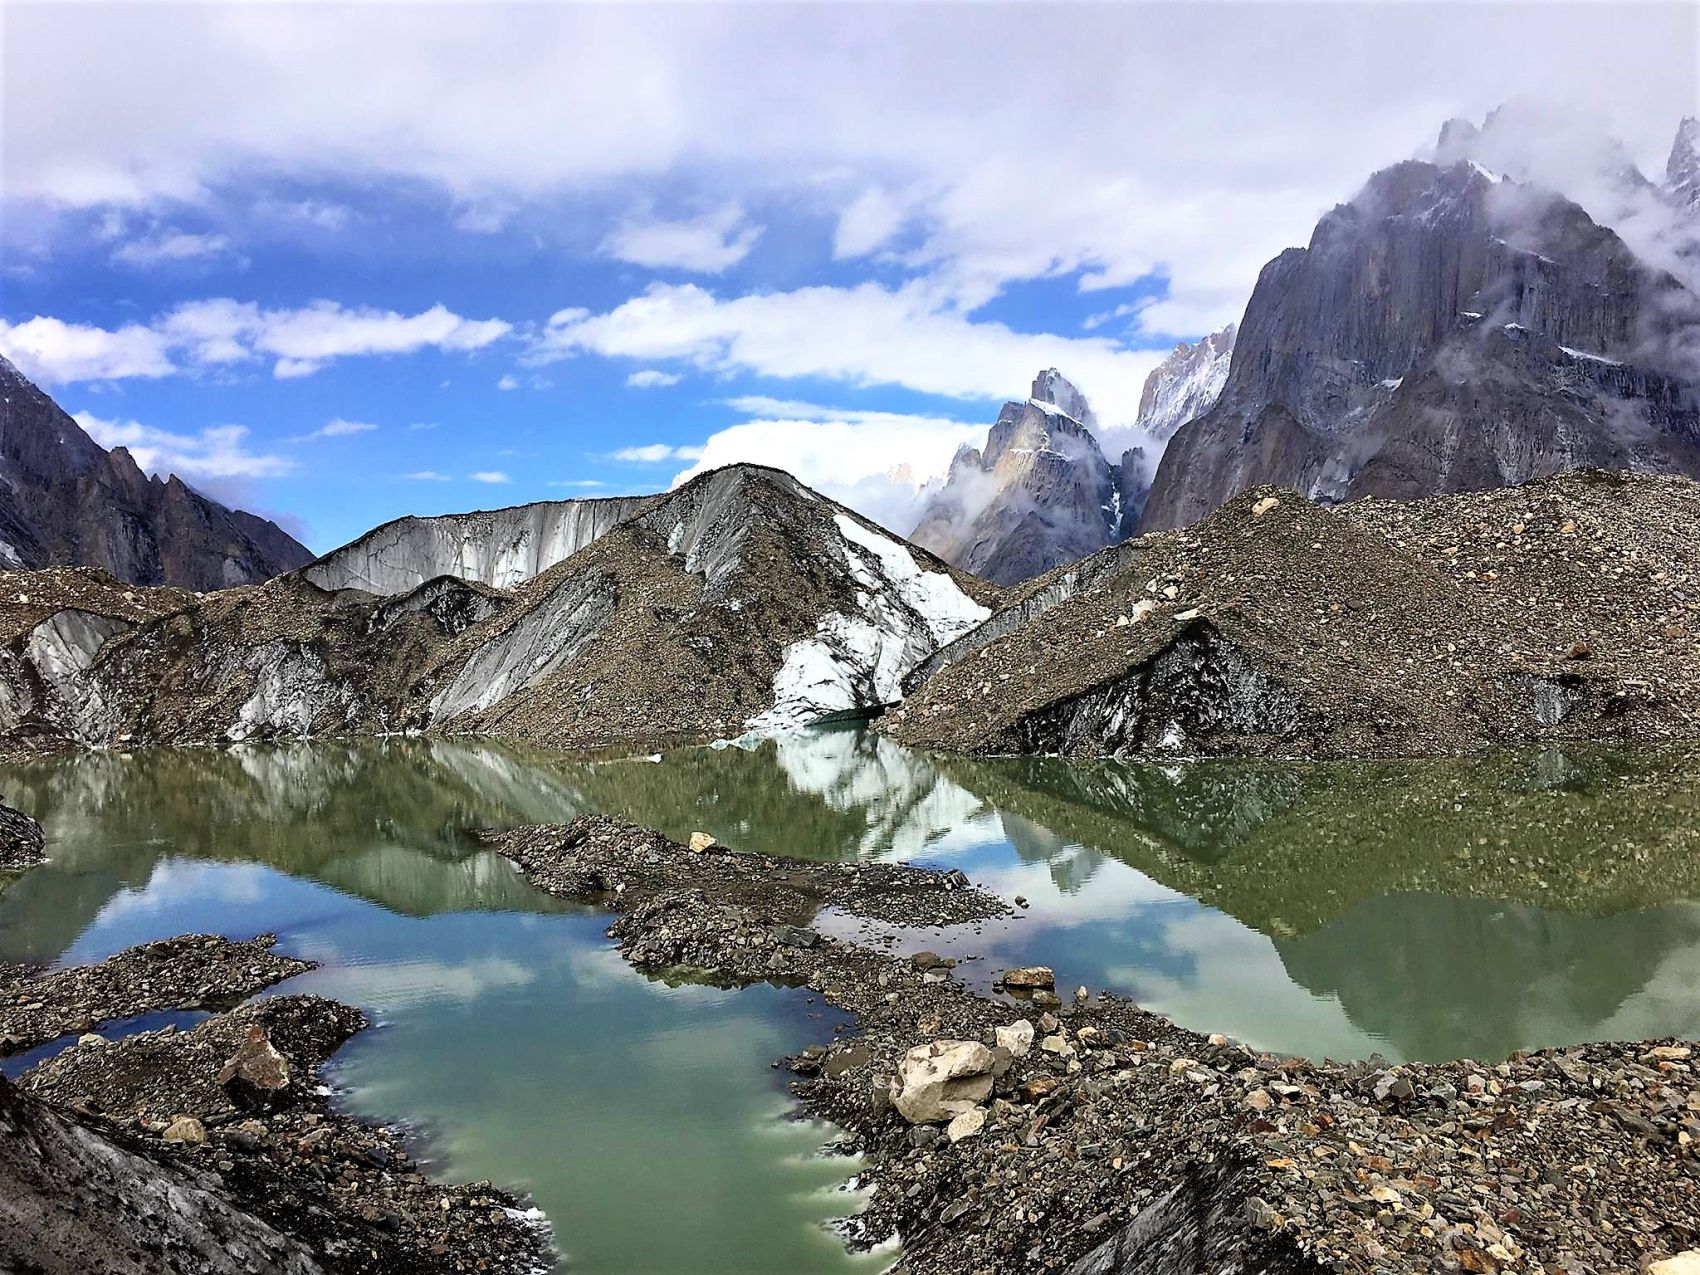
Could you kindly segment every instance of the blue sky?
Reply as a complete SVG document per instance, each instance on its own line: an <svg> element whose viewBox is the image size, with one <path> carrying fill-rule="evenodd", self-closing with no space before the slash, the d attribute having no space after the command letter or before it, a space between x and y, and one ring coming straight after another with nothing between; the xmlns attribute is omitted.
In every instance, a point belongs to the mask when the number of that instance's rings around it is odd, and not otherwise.
<svg viewBox="0 0 1700 1275"><path fill-rule="evenodd" d="M696 465L739 459L775 462L906 532L917 490L1045 366L1061 366L1092 398L1114 446L1132 420L1142 377L1171 345L1237 318L1260 267L1377 167L1421 150L1444 118L1563 83L1570 117L1618 135L1655 172L1679 115L1695 106L1691 7L1374 6L727 7L42 5L5 8L1 348L99 436L230 501L277 516L320 551L395 515L663 488ZM1605 10L1628 37L1599 46Z"/></svg>

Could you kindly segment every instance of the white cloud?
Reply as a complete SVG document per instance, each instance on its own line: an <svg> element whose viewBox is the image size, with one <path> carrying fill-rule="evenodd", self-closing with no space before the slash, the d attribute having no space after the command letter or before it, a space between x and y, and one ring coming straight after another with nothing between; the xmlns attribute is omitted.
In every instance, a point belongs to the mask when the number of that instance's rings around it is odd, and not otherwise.
<svg viewBox="0 0 1700 1275"><path fill-rule="evenodd" d="M438 424L434 422L413 422L406 427L410 431L430 431L438 428Z"/></svg>
<svg viewBox="0 0 1700 1275"><path fill-rule="evenodd" d="M85 411L72 414L80 426L104 448L125 447L143 471L161 475L175 474L186 479L218 479L274 477L292 472L296 462L286 457L250 451L246 445L249 430L241 425L213 426L194 433L180 433L149 426L136 421L106 420Z"/></svg>
<svg viewBox="0 0 1700 1275"><path fill-rule="evenodd" d="M576 489L593 489L602 487L606 485L602 480L585 479L579 480L550 480L546 485L550 487Z"/></svg>
<svg viewBox="0 0 1700 1275"><path fill-rule="evenodd" d="M169 375L174 369L169 353L170 342L157 331L133 323L111 331L92 325L67 323L53 317L38 316L13 325L0 318L0 350L30 378L50 384L135 377L158 377Z"/></svg>
<svg viewBox="0 0 1700 1275"><path fill-rule="evenodd" d="M292 436L288 441L295 442L307 442L371 432L379 429L378 424L339 418L334 418L322 427L304 434Z"/></svg>
<svg viewBox="0 0 1700 1275"><path fill-rule="evenodd" d="M181 369L173 354L198 367L216 367L275 357L274 375L281 379L310 375L335 358L409 354L428 348L462 353L480 350L509 333L512 325L499 319L469 320L439 304L413 315L367 307L346 307L323 299L299 308L268 309L227 298L212 298L181 305L147 325L132 324L113 330L41 316L13 325L0 321L0 345L27 373L52 382L164 376Z"/></svg>
<svg viewBox="0 0 1700 1275"><path fill-rule="evenodd" d="M910 206L881 187L875 186L862 191L839 215L833 242L833 256L840 259L864 256L884 246L896 235L910 215Z"/></svg>
<svg viewBox="0 0 1700 1275"><path fill-rule="evenodd" d="M502 471L477 471L468 476L470 480L486 484L504 484L512 481L510 476Z"/></svg>
<svg viewBox="0 0 1700 1275"><path fill-rule="evenodd" d="M343 204L320 200L287 200L265 199L255 203L252 211L256 216L274 221L333 232L345 229L355 218L354 210Z"/></svg>
<svg viewBox="0 0 1700 1275"><path fill-rule="evenodd" d="M50 209L192 198L260 172L419 183L442 194L461 226L492 231L568 191L661 191L717 209L786 206L836 221L835 249L846 257L888 248L899 225L915 235L911 264L967 301L1014 280L1083 271L1105 287L1156 271L1169 280L1170 297L1142 314L1146 329L1197 335L1236 317L1263 261L1307 236L1318 213L1350 193L1368 172L1423 145L1446 115L1480 116L1503 99L1554 88L1626 139L1644 167L1661 163L1677 118L1694 107L1694 5L1611 5L1612 40L1599 39L1600 6L1490 5L1429 5L1067 5L1046 14L1042 51L1034 47L1031 10L1011 5L892 7L876 41L855 6L505 7L498 23L480 6L427 6L402 31L374 6L203 6L178 10L166 24L150 6L120 6L95 23L65 23L54 6L12 6L0 83L7 131L0 190ZM636 259L719 265L740 248L736 228L690 238L686 249L637 251Z"/></svg>
<svg viewBox="0 0 1700 1275"><path fill-rule="evenodd" d="M761 235L761 227L744 224L744 212L738 205L730 204L699 217L680 221L661 220L644 211L629 217L601 243L601 251L617 259L655 269L674 268L697 273L720 274L745 258Z"/></svg>
<svg viewBox="0 0 1700 1275"><path fill-rule="evenodd" d="M676 475L675 485L701 472L732 463L751 462L775 466L904 536L914 528L927 485L943 478L958 448L983 442L987 426L936 417L877 412L749 397L731 401L734 407L755 413L755 418L715 432L705 441L696 464Z"/></svg>
<svg viewBox="0 0 1700 1275"><path fill-rule="evenodd" d="M512 391L518 389L521 383L516 377L511 374L505 374L497 381L497 388L502 391Z"/></svg>
<svg viewBox="0 0 1700 1275"><path fill-rule="evenodd" d="M137 268L146 268L163 263L188 261L220 256L231 248L228 238L221 234L200 234L180 231L162 230L123 244L112 253L113 262Z"/></svg>
<svg viewBox="0 0 1700 1275"><path fill-rule="evenodd" d="M642 369L629 375L626 380L626 386L640 389L666 387L678 384L682 379L681 375L662 371L657 369Z"/></svg>
<svg viewBox="0 0 1700 1275"><path fill-rule="evenodd" d="M647 445L637 445L621 448L609 454L609 458L618 462L652 464L670 460L695 460L701 455L701 448L656 443Z"/></svg>
<svg viewBox="0 0 1700 1275"><path fill-rule="evenodd" d="M568 309L553 316L535 341L530 358L545 361L582 351L647 360L677 359L714 372L748 372L781 378L822 377L857 385L896 384L924 392L960 398L990 400L1019 396L1037 370L1057 366L1089 396L1102 420L1112 427L1133 420L1144 379L1165 352L1128 350L1107 338L1018 333L1001 324L975 321L948 307L936 291L915 283L891 290L870 282L853 288L819 287L722 299L696 285L656 285L603 315Z"/></svg>
<svg viewBox="0 0 1700 1275"><path fill-rule="evenodd" d="M451 481L450 475L432 470L419 470L402 475L405 479L417 481L433 481L442 482Z"/></svg>

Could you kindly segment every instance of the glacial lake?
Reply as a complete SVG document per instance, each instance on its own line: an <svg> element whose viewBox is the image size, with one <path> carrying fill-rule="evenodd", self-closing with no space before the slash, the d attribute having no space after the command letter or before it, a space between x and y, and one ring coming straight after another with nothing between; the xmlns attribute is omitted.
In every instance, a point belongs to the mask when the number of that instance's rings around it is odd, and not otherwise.
<svg viewBox="0 0 1700 1275"><path fill-rule="evenodd" d="M684 749L653 759L577 760L486 742L403 739L71 757L0 769L0 792L45 825L52 861L0 889L0 961L87 962L138 942L192 930L280 934L280 948L323 964L274 992L314 991L361 1005L379 1023L338 1054L333 1079L354 1111L415 1126L434 1172L526 1188L553 1220L571 1271L609 1275L810 1275L881 1270L892 1255L846 1256L829 1223L857 1207L844 1185L856 1163L821 1151L833 1129L791 1119L777 1057L830 1038L842 1019L802 989L729 989L643 976L623 963L602 934L608 918L534 892L506 862L478 848L469 831L600 811L684 837L703 829L730 846L834 858L895 858L957 868L1025 908L977 933L883 935L904 951L924 946L970 958L957 973L982 984L1010 963L1053 964L1062 990L1112 988L1201 1031L1222 1031L1267 1049L1313 1056L1500 1059L1514 1050L1594 1039L1700 1034L1700 749L1546 751L1440 761L1340 765L1064 763L1053 759L975 761L913 753L861 729L841 727L740 747Z"/></svg>

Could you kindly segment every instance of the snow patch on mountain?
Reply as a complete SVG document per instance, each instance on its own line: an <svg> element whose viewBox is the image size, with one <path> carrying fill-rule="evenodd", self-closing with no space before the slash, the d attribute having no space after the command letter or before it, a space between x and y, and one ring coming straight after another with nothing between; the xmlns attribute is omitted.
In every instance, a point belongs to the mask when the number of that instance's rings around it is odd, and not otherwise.
<svg viewBox="0 0 1700 1275"><path fill-rule="evenodd" d="M1148 377L1142 392L1137 424L1159 443L1167 440L1183 425L1211 408L1219 397L1227 380L1236 332L1236 325L1231 324L1193 344L1182 342Z"/></svg>

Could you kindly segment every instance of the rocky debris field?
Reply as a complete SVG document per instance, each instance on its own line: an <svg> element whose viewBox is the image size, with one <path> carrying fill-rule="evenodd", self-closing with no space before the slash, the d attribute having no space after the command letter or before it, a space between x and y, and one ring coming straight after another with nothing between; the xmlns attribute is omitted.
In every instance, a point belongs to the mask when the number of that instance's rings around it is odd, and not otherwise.
<svg viewBox="0 0 1700 1275"><path fill-rule="evenodd" d="M410 731L493 734L559 748L654 747L664 741L702 741L880 709L900 696L902 675L985 616L998 590L877 529L778 470L740 464L717 470L633 507L632 515L511 591L439 575L395 596L317 586L308 571L182 601L156 615L83 615L84 576L56 571L8 576L29 604L14 617L18 635L0 668L0 735L16 753L56 748L211 743ZM47 634L28 627L57 614Z"/></svg>
<svg viewBox="0 0 1700 1275"><path fill-rule="evenodd" d="M1413 502L1364 501L1328 509L1272 487L1246 492L1191 528L1149 535L1106 551L1109 570L1070 569L1081 588L1048 588L1044 577L1022 594L1020 621L985 645L962 644L962 657L937 667L879 727L904 743L961 752L1367 757L1454 753L1539 740L1643 741L1700 736L1700 485L1687 480L1580 471L1514 488Z"/></svg>
<svg viewBox="0 0 1700 1275"><path fill-rule="evenodd" d="M61 609L70 608L138 624L193 604L201 594L177 588L128 584L97 568L56 566L33 571L0 571L0 636L9 641L17 639Z"/></svg>
<svg viewBox="0 0 1700 1275"><path fill-rule="evenodd" d="M258 992L314 968L314 963L274 953L272 934L241 943L211 934L189 934L132 947L102 962L51 969L24 965L0 965L0 1057L77 1032L89 1032L99 1023L155 1011L228 1008Z"/></svg>
<svg viewBox="0 0 1700 1275"><path fill-rule="evenodd" d="M108 1042L92 1035L26 1073L17 1085L25 1104L45 1103L85 1133L189 1178L221 1208L258 1219L260 1235L275 1234L313 1254L317 1264L299 1269L332 1272L525 1272L552 1269L554 1259L547 1229L522 1200L485 1182L446 1186L421 1174L400 1131L363 1123L336 1109L319 1075L323 1063L367 1022L357 1009L311 995L266 998L214 1016L184 1031L169 1027ZM78 1184L75 1178L36 1190L37 1210L75 1210ZM82 1266L69 1259L49 1271L157 1269L122 1266L105 1250ZM31 1228L75 1234L82 1221L61 1215L32 1219ZM34 1151L0 1155L0 1163L31 1160ZM179 1249L192 1241L168 1234L161 1245ZM0 1102L0 1140L9 1132ZM172 1267L187 1272L213 1268L189 1264ZM297 1269L281 1263L248 1269ZM83 1236L96 1246L113 1239Z"/></svg>
<svg viewBox="0 0 1700 1275"><path fill-rule="evenodd" d="M732 851L699 832L688 846L604 816L585 815L566 825L537 825L482 836L486 843L519 865L536 886L562 897L602 900L623 911L673 895L712 900L717 907L758 909L779 927L771 944L794 949L818 946L822 936L805 928L823 908L906 927L954 925L1006 915L1011 911L1001 900L974 886L958 871L941 872L903 864L822 862Z"/></svg>
<svg viewBox="0 0 1700 1275"><path fill-rule="evenodd" d="M903 958L808 929L799 905L842 906L842 896L783 886L796 863L752 854L707 858L644 830L589 816L565 827L521 829L494 839L546 890L611 904L620 912L610 931L628 960L651 969L686 963L736 981L800 982L859 1021L854 1035L814 1044L789 1061L804 1110L837 1123L864 1160L870 1206L846 1225L853 1244L903 1237L900 1269L937 1275L1043 1271L1106 1275L1228 1268L1249 1272L1538 1272L1591 1275L1649 1269L1700 1245L1700 1076L1692 1046L1674 1041L1597 1045L1519 1055L1501 1063L1339 1065L1273 1057L1219 1036L1199 1036L1117 997L1051 988L1048 970L1003 971L1004 998L981 996L954 980L950 961L922 951ZM943 924L952 912L917 910L909 923Z"/></svg>
<svg viewBox="0 0 1700 1275"><path fill-rule="evenodd" d="M33 818L0 802L0 874L22 872L45 861L45 836L41 827Z"/></svg>

